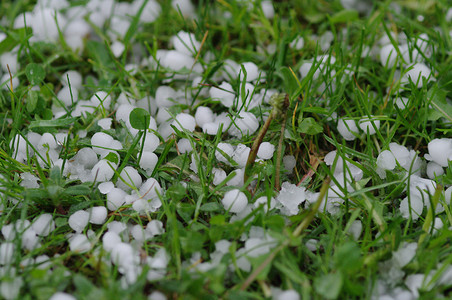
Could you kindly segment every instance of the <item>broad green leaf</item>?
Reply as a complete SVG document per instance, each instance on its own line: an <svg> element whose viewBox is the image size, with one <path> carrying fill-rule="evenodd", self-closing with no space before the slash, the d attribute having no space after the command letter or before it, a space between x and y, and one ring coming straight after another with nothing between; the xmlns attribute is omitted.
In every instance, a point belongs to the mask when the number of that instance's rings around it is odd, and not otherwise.
<svg viewBox="0 0 452 300"><path fill-rule="evenodd" d="M0 43L0 54L10 51L15 47L22 41L26 39L28 35L32 34L32 30L29 26L28 28L21 28L12 30L8 30L8 34L6 38L2 41Z"/></svg>
<svg viewBox="0 0 452 300"><path fill-rule="evenodd" d="M36 85L42 82L46 76L44 68L40 64L32 63L31 63L26 66L25 73L31 85Z"/></svg>
<svg viewBox="0 0 452 300"><path fill-rule="evenodd" d="M307 117L309 118L303 118L298 128L298 132L303 133L310 135L314 135L323 132L323 127L316 122L312 117Z"/></svg>
<svg viewBox="0 0 452 300"><path fill-rule="evenodd" d="M150 113L144 109L140 108L137 108L133 109L129 116L129 120L132 127L138 130L145 130L149 128L150 120Z"/></svg>
<svg viewBox="0 0 452 300"><path fill-rule="evenodd" d="M342 10L330 17L330 21L334 24L339 23L346 23L348 22L357 20L359 17L358 11L354 10Z"/></svg>
<svg viewBox="0 0 452 300"><path fill-rule="evenodd" d="M335 253L335 259L337 268L345 272L352 272L359 269L362 265L362 258L360 249L355 242L351 241L344 244L340 245L337 249Z"/></svg>
<svg viewBox="0 0 452 300"><path fill-rule="evenodd" d="M299 83L297 79L289 68L284 66L285 67L281 67L279 71L280 75L283 80L284 88L285 92L292 96L298 91L299 87Z"/></svg>
<svg viewBox="0 0 452 300"><path fill-rule="evenodd" d="M29 129L43 127L66 127L74 123L77 119L78 118L66 118L64 119L48 120L44 120L32 121L28 127Z"/></svg>
<svg viewBox="0 0 452 300"><path fill-rule="evenodd" d="M428 91L427 96L430 101L432 107L442 115L442 117L446 118L448 121L452 122L452 104L447 102L446 97L447 93L445 90L441 89L436 85L435 85Z"/></svg>
<svg viewBox="0 0 452 300"><path fill-rule="evenodd" d="M113 152L111 152L103 159L105 159L115 164L118 164L119 162L119 158L117 154Z"/></svg>
<svg viewBox="0 0 452 300"><path fill-rule="evenodd" d="M333 273L323 275L315 278L314 281L314 287L317 293L325 299L337 299L341 290L343 283L343 278L341 272Z"/></svg>
<svg viewBox="0 0 452 300"><path fill-rule="evenodd" d="M222 208L223 207L219 204L215 202L204 203L200 208L200 210L206 212L211 212L220 211Z"/></svg>
<svg viewBox="0 0 452 300"><path fill-rule="evenodd" d="M28 112L30 113L34 111L36 109L39 97L39 91L29 90L28 93L26 100L26 107Z"/></svg>

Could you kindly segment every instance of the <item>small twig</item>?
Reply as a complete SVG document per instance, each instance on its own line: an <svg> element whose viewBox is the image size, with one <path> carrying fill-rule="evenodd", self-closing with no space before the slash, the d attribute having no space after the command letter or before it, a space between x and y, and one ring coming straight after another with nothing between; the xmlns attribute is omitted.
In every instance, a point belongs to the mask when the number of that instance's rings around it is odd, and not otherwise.
<svg viewBox="0 0 452 300"><path fill-rule="evenodd" d="M9 66L9 64L7 64L7 68L9 73L10 79L11 92L14 93L13 80L11 72Z"/></svg>
<svg viewBox="0 0 452 300"><path fill-rule="evenodd" d="M283 114L283 118L281 126L281 132L277 150L276 171L275 184L275 188L278 192L280 189L280 180L282 152L282 146L284 138L285 129L287 116L287 109L289 106L289 97L287 93L285 99L283 109L284 109Z"/></svg>

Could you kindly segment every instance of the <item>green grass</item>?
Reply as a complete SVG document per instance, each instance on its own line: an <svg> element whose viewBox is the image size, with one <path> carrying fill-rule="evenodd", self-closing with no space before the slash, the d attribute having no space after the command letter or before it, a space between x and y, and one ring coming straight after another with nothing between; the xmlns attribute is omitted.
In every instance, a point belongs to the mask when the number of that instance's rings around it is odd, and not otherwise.
<svg viewBox="0 0 452 300"><path fill-rule="evenodd" d="M451 3L445 0L425 1L377 1L367 15L343 9L339 1L275 1L275 18L267 19L258 4L247 10L240 1L194 1L197 19L186 19L166 1L159 1L162 10L155 22L143 25L135 15L122 41L126 50L117 58L112 55L110 38L106 28L95 27L93 34L84 40L84 49L80 54L72 51L61 31L57 43L31 42L32 29L12 29L13 20L22 12L33 10L35 1L2 1L0 5L1 30L8 37L0 43L0 56L16 47L20 68L11 74L21 82L11 90L9 78L0 84L0 170L1 178L0 227L35 218L45 212L53 216L57 228L48 236L39 238L40 245L31 249L23 249L25 231L19 232L12 241L16 249L11 262L0 267L0 292L13 280L20 281L17 299L47 299L59 290L69 293L80 299L145 299L156 290L173 299L271 299L276 289L297 291L301 299L373 299L378 296L377 285L383 281L391 293L406 288L406 279L415 274L427 275L418 296L423 299L451 298L451 282L439 280L451 262L451 206L445 203L444 191L452 184L452 165L434 180L438 185L430 195L419 219L404 218L399 209L401 201L411 193L407 188L413 170L406 170L400 164L382 180L376 166L378 154L394 142L414 150L424 163L428 143L434 139L451 137L452 112L451 23L444 19ZM233 124L238 113L247 110L246 103L238 103L238 96L249 101L253 93L288 93L287 119L275 116L262 138L279 148L283 156L292 154L297 161L293 172L287 172L276 157L249 165L244 184L234 188L228 185L239 165L230 158L230 164L219 162L214 155L219 142L252 147L273 106L265 103L249 110L259 121L259 128L255 133L238 138L220 130L214 135L206 135L198 126L194 132L178 130L167 138L158 133L157 165L152 174L162 188L160 209L139 215L129 203L109 213L104 225L89 224L85 229L94 247L86 253L70 252L68 237L73 231L68 224L69 216L81 209L106 205L106 196L97 189L98 182L71 180L65 170L79 149L91 146L91 136L101 130L122 143L119 165L109 156L114 172L113 181L129 179L119 176L126 165L136 168L144 180L151 176L139 167L149 115L156 117L153 98L159 85L168 85L181 92L184 101L178 101L168 110L172 117L183 111L194 115L198 106L209 106L214 113L228 112ZM125 278L102 246L102 238L113 221L145 227L151 220L163 221L165 232L142 243L131 242L138 250L143 270L133 283L125 284ZM132 136L123 122L115 118L114 105L95 107L93 112L72 118L75 105L66 108L56 96L62 87L61 76L68 70L77 70L84 78L83 88L79 92L79 100L90 99L95 92L102 90L111 95L113 103L122 92L149 105L148 109L134 111L131 124L139 133ZM298 183L310 193L296 215L284 216L278 208L270 209L265 205L237 217L224 208L220 200L227 191L237 187L247 195L250 205L259 197L276 198L282 182ZM400 77L410 67L399 57L394 67L382 66L378 56L380 38L391 32L406 35L410 51L418 50L433 74L419 89L416 82L402 84ZM235 74L226 78L237 96L235 106L228 108L213 99L205 91L222 83L217 77L229 59L239 63L254 62L262 72L253 92L246 94L244 85ZM170 38L182 30L193 33L202 44L201 52L194 54L200 67L175 72L155 63L160 49L170 49ZM63 162L59 167L51 166L51 150L38 152L30 138L29 132L66 135L58 154ZM347 141L338 133L336 117L358 121L364 117L373 120L374 135L360 131L353 141ZM160 249L166 250L170 261L158 280L148 280L150 268L145 262L155 256ZM244 261L246 243L249 238L261 237L260 230L266 235L268 251L258 257L248 257L249 269ZM408 242L417 245L414 257L401 269L392 269L392 254ZM13 154L19 137L32 150L22 162ZM326 205L325 198L334 194L328 187L336 184L343 195L334 208ZM325 52L312 35L320 36L330 30L335 39ZM427 33L433 54L426 55L415 42L421 33ZM37 188L23 188L21 173L29 172L39 179ZM223 168L228 175L220 185L213 184L212 168ZM141 66L133 73L126 64L139 62L142 57L149 57L150 66ZM180 154L177 144L181 138L188 139L193 151ZM335 149L338 154L332 169L323 162L324 156ZM97 121L108 116L114 119L110 130L102 130ZM293 49L289 44L300 35L306 44L301 50ZM359 171L363 174L359 181L347 179L349 188L342 186L347 175ZM305 77L300 76L299 68L309 60L314 66ZM216 249L215 244L223 239L231 243L228 249ZM408 99L406 107L400 110L395 104L400 96ZM343 175L333 174L341 159L345 162ZM66 112L56 120L51 109L55 106ZM433 217L432 208L439 202L445 210ZM443 229L433 230L435 216L443 221ZM192 87L193 75L202 77L200 86ZM396 35L389 40L400 53ZM316 80L316 67L325 68ZM122 241L134 241L131 232ZM354 237L359 221L363 229ZM41 255L46 255L49 263L40 262ZM309 249L312 240L316 240L315 249ZM6 236L1 236L0 245L4 245ZM282 121L285 125L280 145ZM319 61L321 55L327 55L324 62ZM76 1L73 6L87 1Z"/></svg>

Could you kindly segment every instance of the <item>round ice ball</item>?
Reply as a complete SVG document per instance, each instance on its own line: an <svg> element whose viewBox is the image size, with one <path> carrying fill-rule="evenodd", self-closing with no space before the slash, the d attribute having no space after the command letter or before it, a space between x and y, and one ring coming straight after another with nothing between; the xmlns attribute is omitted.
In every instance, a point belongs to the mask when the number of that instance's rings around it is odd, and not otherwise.
<svg viewBox="0 0 452 300"><path fill-rule="evenodd" d="M81 74L77 71L74 70L70 70L66 72L61 76L61 81L64 86L69 86L70 84L71 88L73 88L79 90L82 86L82 78Z"/></svg>
<svg viewBox="0 0 452 300"><path fill-rule="evenodd" d="M251 82L251 81L255 81L258 77L259 75L259 71L257 65L252 62L246 62L242 64L243 68L243 69L241 68L238 69L239 80L241 81L244 79L245 75L243 70L244 68L246 72L246 81Z"/></svg>
<svg viewBox="0 0 452 300"><path fill-rule="evenodd" d="M58 92L57 97L57 98L63 102L66 106L70 106L74 103L78 101L78 91L77 89L73 87L69 88L69 86L65 86Z"/></svg>
<svg viewBox="0 0 452 300"><path fill-rule="evenodd" d="M86 147L81 149L77 152L77 153L73 158L73 160L74 164L78 164L81 165L86 168L91 168L98 162L98 158L97 154L92 148Z"/></svg>
<svg viewBox="0 0 452 300"><path fill-rule="evenodd" d="M227 192L224 196L222 200L222 203L225 209L228 210L233 213L238 213L240 212L247 206L248 202L247 196L242 192L238 189L234 189L232 190Z"/></svg>
<svg viewBox="0 0 452 300"><path fill-rule="evenodd" d="M209 91L210 97L211 95L212 100L215 100L220 101L221 104L227 107L232 107L234 103L235 95L235 94L232 87L229 83L223 81L218 87L211 87Z"/></svg>
<svg viewBox="0 0 452 300"><path fill-rule="evenodd" d="M90 99L91 103L96 107L102 104L102 105L105 109L109 109L110 108L111 100L111 96L109 95L104 91L97 91Z"/></svg>
<svg viewBox="0 0 452 300"><path fill-rule="evenodd" d="M32 228L36 233L37 235L44 236L48 236L54 229L55 231L55 223L51 214L47 213L43 214L41 214L33 223Z"/></svg>
<svg viewBox="0 0 452 300"><path fill-rule="evenodd" d="M200 48L201 45L199 41L197 41L195 36L193 33L189 33L184 31L180 31L176 34L178 35L173 36L170 40L176 50L187 55L191 55L192 56L196 54Z"/></svg>
<svg viewBox="0 0 452 300"><path fill-rule="evenodd" d="M427 175L430 179L435 179L435 177L438 177L444 174L444 170L442 166L441 166L435 162L429 162L427 165L426 171Z"/></svg>
<svg viewBox="0 0 452 300"><path fill-rule="evenodd" d="M275 146L272 144L268 142L263 142L259 147L259 149L257 155L258 158L267 160L272 158L275 150Z"/></svg>
<svg viewBox="0 0 452 300"><path fill-rule="evenodd" d="M256 117L252 114L253 113L241 111L243 112L240 112L234 123L231 127L228 132L232 135L237 137L240 138L244 135L248 135L252 134L258 129L259 125L259 123Z"/></svg>
<svg viewBox="0 0 452 300"><path fill-rule="evenodd" d="M383 46L380 51L380 61L383 66L387 66L388 68L392 68L394 65L396 61L397 56L397 52L395 48L392 44L388 44L388 45Z"/></svg>
<svg viewBox="0 0 452 300"><path fill-rule="evenodd" d="M382 169L387 170L393 170L396 166L396 161L394 156L392 152L388 150L385 150L381 152L377 158L377 166Z"/></svg>
<svg viewBox="0 0 452 300"><path fill-rule="evenodd" d="M70 216L68 221L69 225L72 229L78 233L82 232L85 228L87 225L89 221L89 213L83 210L78 210Z"/></svg>
<svg viewBox="0 0 452 300"><path fill-rule="evenodd" d="M161 65L166 68L171 70L178 71L184 68L188 70L194 65L195 61L193 57L189 55L173 50L169 50L166 54L160 61Z"/></svg>
<svg viewBox="0 0 452 300"><path fill-rule="evenodd" d="M97 132L92 136L91 141L91 143L93 147L93 150L98 154L103 154L109 150L103 148L110 148L111 145L113 141L113 137L105 133L101 132Z"/></svg>
<svg viewBox="0 0 452 300"><path fill-rule="evenodd" d="M230 158L232 158L234 151L234 149L232 145L228 143L219 142L221 143L218 143L217 148L218 150L215 151L215 156L219 162L229 163L229 159L221 153L223 152Z"/></svg>
<svg viewBox="0 0 452 300"><path fill-rule="evenodd" d="M194 117L189 114L185 113L179 113L176 117L172 124L177 130L182 131L183 131L183 128L191 132L193 132L196 126L196 122Z"/></svg>
<svg viewBox="0 0 452 300"><path fill-rule="evenodd" d="M169 107L173 105L174 104L174 100L176 97L176 91L172 88L168 86L164 86L162 85L158 87L156 91L155 98L156 103L159 108L164 107Z"/></svg>
<svg viewBox="0 0 452 300"><path fill-rule="evenodd" d="M340 119L338 123L337 128L342 137L347 141L352 141L356 139L355 133L356 135L359 131L354 120L344 119Z"/></svg>
<svg viewBox="0 0 452 300"><path fill-rule="evenodd" d="M120 188L124 190L129 190L132 188L130 187L135 187L139 188L141 186L142 180L141 176L140 175L136 169L130 166L126 166L121 172L117 184L118 188Z"/></svg>
<svg viewBox="0 0 452 300"><path fill-rule="evenodd" d="M444 138L440 139L435 139L430 142L429 141L428 148L430 157L431 156L432 160L438 164L443 167L447 167L448 165L448 161L452 160L452 139L447 138Z"/></svg>
<svg viewBox="0 0 452 300"><path fill-rule="evenodd" d="M429 79L431 74L431 69L426 66L425 64L421 63L415 63L410 70L405 73L402 79L403 84L404 83L408 83L410 80L419 88L423 86L423 81L422 77Z"/></svg>
<svg viewBox="0 0 452 300"><path fill-rule="evenodd" d="M127 195L127 193L121 189L117 188L113 188L107 195L107 208L111 211L113 211L119 208L125 203L125 199Z"/></svg>
<svg viewBox="0 0 452 300"><path fill-rule="evenodd" d="M375 134L376 132L380 127L380 120L374 119L364 118L359 121L359 125L360 129L364 131L366 134L367 132L371 135ZM375 129L374 127L375 124Z"/></svg>
<svg viewBox="0 0 452 300"><path fill-rule="evenodd" d="M87 210L89 214L89 222L93 224L100 225L104 224L107 217L107 211L106 207L102 206L96 206Z"/></svg>
<svg viewBox="0 0 452 300"><path fill-rule="evenodd" d="M143 169L147 171L148 174L153 172L158 160L158 158L156 154L152 152L148 152L146 151L142 153L141 158L139 162L139 166Z"/></svg>
<svg viewBox="0 0 452 300"><path fill-rule="evenodd" d="M111 180L114 174L114 168L116 168L115 164L110 162L105 159L101 159L103 160L98 161L91 171L91 175L93 179L99 182L103 182Z"/></svg>
<svg viewBox="0 0 452 300"><path fill-rule="evenodd" d="M212 111L209 107L201 106L197 108L195 115L196 124L200 127L204 127L202 126L207 123L212 123L214 120L214 116Z"/></svg>

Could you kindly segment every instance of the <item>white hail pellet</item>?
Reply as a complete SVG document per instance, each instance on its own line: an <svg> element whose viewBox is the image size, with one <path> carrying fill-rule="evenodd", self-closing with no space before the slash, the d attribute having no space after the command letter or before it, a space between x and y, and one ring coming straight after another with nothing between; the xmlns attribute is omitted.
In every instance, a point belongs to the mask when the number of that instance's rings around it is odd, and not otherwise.
<svg viewBox="0 0 452 300"><path fill-rule="evenodd" d="M276 202L274 198L270 198L270 201L268 201L268 197L264 196L261 197L255 200L254 204L253 204L256 209L262 205L265 212L268 212L268 210L272 210L276 206Z"/></svg>
<svg viewBox="0 0 452 300"><path fill-rule="evenodd" d="M219 184L224 181L227 176L226 172L222 169L218 168L212 168L213 180L213 182L211 182L215 185L219 185Z"/></svg>
<svg viewBox="0 0 452 300"><path fill-rule="evenodd" d="M123 190L128 190L132 189L128 186L139 188L140 187L142 183L142 179L140 175L136 169L130 166L126 166L121 172L120 174L120 178L118 179L117 184L118 188L122 189Z"/></svg>
<svg viewBox="0 0 452 300"><path fill-rule="evenodd" d="M92 181L103 182L111 180L114 174L114 168L116 168L116 165L104 159L103 159L96 163L96 165L92 168L91 173Z"/></svg>
<svg viewBox="0 0 452 300"><path fill-rule="evenodd" d="M125 198L127 194L124 190L117 188L113 188L107 195L107 208L111 211L113 211L121 207L125 202Z"/></svg>
<svg viewBox="0 0 452 300"><path fill-rule="evenodd" d="M246 71L246 81L250 82L254 81L258 78L259 74L259 71L257 65L252 62L246 62L242 64L243 68L241 66L238 70L238 74L240 82L241 80L242 82L245 76L245 75L243 69Z"/></svg>
<svg viewBox="0 0 452 300"><path fill-rule="evenodd" d="M222 203L225 209L228 210L233 213L238 213L240 212L247 206L248 202L247 196L242 192L238 189L233 189L235 190L228 191L224 196L222 200Z"/></svg>
<svg viewBox="0 0 452 300"><path fill-rule="evenodd" d="M258 158L262 159L267 160L272 158L275 150L275 146L272 144L268 142L264 142L260 144L259 149L257 155Z"/></svg>
<svg viewBox="0 0 452 300"><path fill-rule="evenodd" d="M392 44L387 44L380 49L380 61L383 67L384 66L388 66L386 67L391 68L395 65L397 57L397 52L395 48Z"/></svg>
<svg viewBox="0 0 452 300"><path fill-rule="evenodd" d="M214 115L212 111L209 107L201 106L197 108L195 115L195 119L196 123L199 127L203 127L204 124L214 122Z"/></svg>
<svg viewBox="0 0 452 300"><path fill-rule="evenodd" d="M376 129L377 131L380 127L380 120L374 119L364 118L359 121L359 125L360 129L364 131L365 133L369 132L370 135L372 135L376 133ZM375 129L374 127L375 124Z"/></svg>
<svg viewBox="0 0 452 300"><path fill-rule="evenodd" d="M100 225L104 224L106 220L107 216L107 211L106 207L102 206L97 206L87 209L87 211L89 214L89 222L93 224Z"/></svg>
<svg viewBox="0 0 452 300"><path fill-rule="evenodd" d="M151 23L155 21L157 19L161 12L161 8L160 4L156 1L154 0L150 0L152 1L148 1L143 10L140 16L140 22L145 23ZM135 1L132 3L132 7L134 7L135 11L138 12L143 2L144 1ZM138 13L135 14L138 15Z"/></svg>
<svg viewBox="0 0 452 300"><path fill-rule="evenodd" d="M417 247L417 243L407 243L405 242L401 245L400 245L398 250L393 252L392 255L392 260L395 264L397 267L402 268L408 264L414 257L416 253Z"/></svg>
<svg viewBox="0 0 452 300"><path fill-rule="evenodd" d="M108 231L103 235L102 240L103 248L108 252L110 252L116 244L120 243L121 242L121 238L120 237L117 233L112 231Z"/></svg>
<svg viewBox="0 0 452 300"><path fill-rule="evenodd" d="M110 108L111 100L111 96L109 95L104 91L98 91L90 98L90 102L91 102L93 106L99 106L102 104L103 107L108 110Z"/></svg>
<svg viewBox="0 0 452 300"><path fill-rule="evenodd" d="M73 296L67 293L61 292L56 292L56 293L52 295L49 299L50 300L75 300L77 299Z"/></svg>
<svg viewBox="0 0 452 300"><path fill-rule="evenodd" d="M161 235L166 232L165 231L164 227L162 222L158 220L152 220L147 224L146 229L146 233L151 237L159 235Z"/></svg>
<svg viewBox="0 0 452 300"><path fill-rule="evenodd" d="M435 162L429 162L427 165L426 172L427 176L431 179L435 179L435 178L440 176L444 174L444 170L442 166L441 166Z"/></svg>
<svg viewBox="0 0 452 300"><path fill-rule="evenodd" d="M98 154L103 154L107 152L108 152L108 150L103 148L110 148L111 145L113 141L113 137L105 133L101 132L97 132L92 136L91 141L92 147L94 151Z"/></svg>
<svg viewBox="0 0 452 300"><path fill-rule="evenodd" d="M114 187L114 185L111 181L107 181L107 182L100 183L98 186L98 188L101 194L106 194L111 191Z"/></svg>
<svg viewBox="0 0 452 300"><path fill-rule="evenodd" d="M112 52L115 57L119 57L123 52L125 49L125 48L124 44L118 41L114 41L111 45L110 48Z"/></svg>
<svg viewBox="0 0 452 300"><path fill-rule="evenodd" d="M176 117L171 124L178 130L181 131L184 129L188 131L193 132L196 126L196 122L194 117L189 114L185 113L179 113Z"/></svg>
<svg viewBox="0 0 452 300"><path fill-rule="evenodd" d="M292 155L287 155L283 157L283 163L284 167L287 171L292 172L293 169L296 165L296 160L294 156Z"/></svg>
<svg viewBox="0 0 452 300"><path fill-rule="evenodd" d="M8 272L9 268L3 272L6 274L4 275L6 278L0 282L0 295L5 298L3 299L9 300L16 299L20 299L19 295L20 291L21 288L23 284L23 280L22 277L16 276L6 275ZM11 268L12 271L15 268ZM9 277L9 280L5 279Z"/></svg>
<svg viewBox="0 0 452 300"><path fill-rule="evenodd" d="M424 205L422 198L416 196L416 197L412 196L411 198L410 196L410 202L408 197L405 198L401 201L399 209L403 217L407 219L410 217L410 211L413 221L416 221L422 213Z"/></svg>
<svg viewBox="0 0 452 300"><path fill-rule="evenodd" d="M298 36L290 43L290 47L296 49L296 50L300 50L303 49L304 45L304 40L302 36Z"/></svg>
<svg viewBox="0 0 452 300"><path fill-rule="evenodd" d="M359 131L354 120L346 119L339 119L337 127L338 131L341 135L346 141L352 141L356 139L355 133L356 135Z"/></svg>
<svg viewBox="0 0 452 300"><path fill-rule="evenodd" d="M288 290L282 291L282 292L278 294L278 296L273 299L278 300L299 300L300 298L299 294L294 290L290 289L292 290Z"/></svg>
<svg viewBox="0 0 452 300"><path fill-rule="evenodd" d="M261 7L265 17L269 19L271 19L274 17L275 13L275 11L273 6L273 2L269 0L265 0L261 1Z"/></svg>
<svg viewBox="0 0 452 300"><path fill-rule="evenodd" d="M281 208L281 212L286 215L290 216L295 215L299 212L299 206L306 198L305 188L299 187L295 185L288 182L283 182L280 193L276 198L276 201L280 203L283 207Z"/></svg>
<svg viewBox="0 0 452 300"><path fill-rule="evenodd" d="M139 163L140 168L144 169L148 174L148 175L152 173L158 161L158 158L156 154L152 152L144 151L141 156Z"/></svg>
<svg viewBox="0 0 452 300"><path fill-rule="evenodd" d="M175 101L176 95L177 95L175 90L168 86L164 86L162 85L157 88L155 95L155 99L156 103L159 108L165 107L169 107L173 105Z"/></svg>
<svg viewBox="0 0 452 300"><path fill-rule="evenodd" d="M218 142L217 149L219 149L215 151L215 156L218 161L223 162L229 164L229 161L227 157L232 158L234 151L234 149L232 145L228 143L226 143L220 142L219 144ZM226 155L225 157L222 153L223 151Z"/></svg>
<svg viewBox="0 0 452 300"><path fill-rule="evenodd" d="M197 42L195 35L193 33L189 33L184 31L179 31L176 36L171 37L170 41L173 45L176 50L187 55L192 56L196 55L200 48L201 44L198 40Z"/></svg>
<svg viewBox="0 0 452 300"><path fill-rule="evenodd" d="M174 50L169 50L166 54L160 61L161 65L165 68L175 71L178 71L184 68L188 70L194 65L195 61L193 57L184 53Z"/></svg>
<svg viewBox="0 0 452 300"><path fill-rule="evenodd" d="M251 150L250 148L243 144L238 144L234 152L232 157L234 161L238 164L240 168L244 168L246 165L247 160L250 152Z"/></svg>
<svg viewBox="0 0 452 300"><path fill-rule="evenodd" d="M159 146L160 142L159 138L153 133L147 132L145 137L145 141L143 147L143 151L150 152L154 152L155 150Z"/></svg>
<svg viewBox="0 0 452 300"><path fill-rule="evenodd" d="M69 86L65 86L58 92L57 97L57 98L63 102L66 106L70 106L78 101L78 90L74 87L69 88Z"/></svg>
<svg viewBox="0 0 452 300"><path fill-rule="evenodd" d="M97 123L103 130L107 130L111 129L112 122L112 118L105 118L98 120Z"/></svg>
<svg viewBox="0 0 452 300"><path fill-rule="evenodd" d="M429 141L428 148L430 157L431 156L432 160L438 164L443 167L447 167L448 165L448 161L452 160L452 139L446 138L443 138L439 139L435 139L430 142Z"/></svg>
<svg viewBox="0 0 452 300"><path fill-rule="evenodd" d="M423 86L423 78L427 79L431 79L431 69L426 66L425 64L421 63L417 63L413 65L411 69L404 74L402 78L402 83L409 83L410 80L419 88Z"/></svg>
<svg viewBox="0 0 452 300"><path fill-rule="evenodd" d="M189 140L184 138L182 139L180 139L177 144L178 151L183 154L191 152L193 150L192 145L191 145Z"/></svg>
<svg viewBox="0 0 452 300"><path fill-rule="evenodd" d="M235 121L233 125L230 128L228 132L232 135L236 137L241 138L245 135L250 135L254 133L258 128L259 126L259 122L253 113L241 111L238 116L234 121Z"/></svg>
<svg viewBox="0 0 452 300"><path fill-rule="evenodd" d="M0 265L9 265L13 260L13 256L15 248L14 243L10 242L5 242L0 245Z"/></svg>
<svg viewBox="0 0 452 300"><path fill-rule="evenodd" d="M211 87L209 91L210 96L213 100L218 101L223 105L229 108L233 106L235 98L236 97L232 87L228 82L223 81L218 87Z"/></svg>
<svg viewBox="0 0 452 300"><path fill-rule="evenodd" d="M381 152L377 158L377 162L376 163L379 168L386 170L393 170L396 166L396 161L394 156L392 152L388 150L385 150Z"/></svg>
<svg viewBox="0 0 452 300"><path fill-rule="evenodd" d="M72 252L83 253L87 252L92 249L91 248L91 244L86 235L82 234L76 234L70 238L69 243L69 247Z"/></svg>
<svg viewBox="0 0 452 300"><path fill-rule="evenodd" d="M54 229L55 231L55 222L53 221L53 217L51 214L45 213L46 214L42 214L38 217L37 217L33 223L32 228L36 233L37 235L44 236L48 236Z"/></svg>
<svg viewBox="0 0 452 300"><path fill-rule="evenodd" d="M16 231L14 227L14 224L5 224L7 225L3 225L1 229L1 232L3 236L6 241L13 241L16 235ZM450 196L449 199L450 201Z"/></svg>
<svg viewBox="0 0 452 300"><path fill-rule="evenodd" d="M26 249L31 251L32 250L33 250L39 246L39 238L36 234L32 228L29 228L25 230L22 235L22 246Z"/></svg>
<svg viewBox="0 0 452 300"><path fill-rule="evenodd" d="M68 221L69 225L72 229L78 233L81 233L85 228L88 224L89 220L89 213L86 211L82 210L78 210L70 216Z"/></svg>
<svg viewBox="0 0 452 300"><path fill-rule="evenodd" d="M113 248L111 252L111 259L113 263L119 267L126 268L132 267L134 264L134 258L135 254L133 249L131 245L127 243L122 242L113 246Z"/></svg>
<svg viewBox="0 0 452 300"><path fill-rule="evenodd" d="M355 220L351 225L348 230L348 234L349 233L353 236L354 240L358 240L362 232L363 226L361 221L359 220Z"/></svg>

